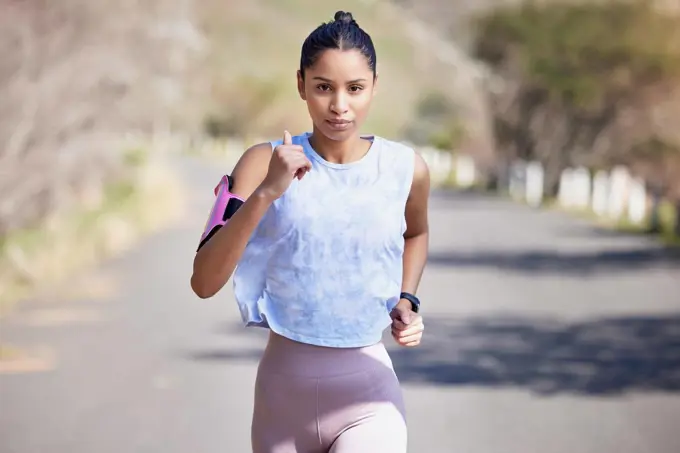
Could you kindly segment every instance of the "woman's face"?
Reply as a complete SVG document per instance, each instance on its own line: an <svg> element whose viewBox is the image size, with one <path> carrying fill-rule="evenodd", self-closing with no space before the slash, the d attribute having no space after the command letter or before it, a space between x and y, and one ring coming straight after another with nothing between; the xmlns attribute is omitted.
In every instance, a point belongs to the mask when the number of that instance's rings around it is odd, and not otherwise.
<svg viewBox="0 0 680 453"><path fill-rule="evenodd" d="M332 140L344 140L357 133L368 113L375 91L375 82L373 72L369 66L366 57L359 51L354 49L345 51L334 49L330 49L323 52L312 67L306 69L304 81L298 71L298 88L301 98L306 101L311 118L317 130Z"/></svg>

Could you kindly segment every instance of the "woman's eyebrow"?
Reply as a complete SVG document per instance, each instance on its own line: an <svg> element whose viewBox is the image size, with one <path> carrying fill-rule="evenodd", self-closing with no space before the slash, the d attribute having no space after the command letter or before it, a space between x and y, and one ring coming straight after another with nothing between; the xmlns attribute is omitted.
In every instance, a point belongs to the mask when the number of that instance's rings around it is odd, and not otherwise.
<svg viewBox="0 0 680 453"><path fill-rule="evenodd" d="M327 78L321 76L317 76L312 78L315 80L318 80L323 81L329 83L333 83L333 81ZM362 82L366 82L366 79L362 78L358 78L347 82L349 84Z"/></svg>

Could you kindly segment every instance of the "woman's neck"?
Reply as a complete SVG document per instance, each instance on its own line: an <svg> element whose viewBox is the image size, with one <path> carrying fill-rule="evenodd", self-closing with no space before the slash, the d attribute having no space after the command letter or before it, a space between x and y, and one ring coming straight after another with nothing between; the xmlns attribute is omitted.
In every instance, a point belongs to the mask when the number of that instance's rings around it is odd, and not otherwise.
<svg viewBox="0 0 680 453"><path fill-rule="evenodd" d="M320 132L314 127L312 136L309 137L310 146L325 160L331 163L338 164L345 164L354 162L360 160L368 151L371 145L370 141L362 139L358 133L346 140L342 141L331 140Z"/></svg>

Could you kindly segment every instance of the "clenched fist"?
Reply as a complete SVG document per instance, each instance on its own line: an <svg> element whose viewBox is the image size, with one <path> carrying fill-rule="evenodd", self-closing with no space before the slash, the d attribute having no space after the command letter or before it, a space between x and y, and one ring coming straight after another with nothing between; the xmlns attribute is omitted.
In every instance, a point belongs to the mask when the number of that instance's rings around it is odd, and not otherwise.
<svg viewBox="0 0 680 453"><path fill-rule="evenodd" d="M275 148L272 154L267 173L260 187L273 197L274 199L278 199L288 188L294 178L302 179L307 172L311 170L312 165L304 153L302 146L292 144L292 138L289 132L285 130L284 135L283 143Z"/></svg>
<svg viewBox="0 0 680 453"><path fill-rule="evenodd" d="M391 332L394 339L399 345L407 347L414 347L419 345L422 339L424 328L423 317L412 311L410 301L402 298L390 314L392 321Z"/></svg>

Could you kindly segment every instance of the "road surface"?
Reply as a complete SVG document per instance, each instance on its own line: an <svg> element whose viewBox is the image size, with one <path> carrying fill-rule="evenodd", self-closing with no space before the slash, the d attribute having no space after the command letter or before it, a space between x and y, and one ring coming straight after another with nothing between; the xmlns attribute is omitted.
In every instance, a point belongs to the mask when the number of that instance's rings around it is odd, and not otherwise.
<svg viewBox="0 0 680 453"><path fill-rule="evenodd" d="M431 196L431 256L421 286L427 334L420 349L401 350L388 343L404 389L410 425L410 453L680 453L680 255L662 250L642 238L608 233L561 213L540 211L481 195L437 192ZM193 297L188 284L194 250L220 170L218 165L183 159L180 166L191 190L183 220L144 241L132 250L52 292L25 303L15 313L0 322L0 342L15 346L28 355L22 368L0 375L0 450L4 453L188 453L249 452L249 428L254 375L265 337L263 331L242 329L230 289L210 301Z"/></svg>

